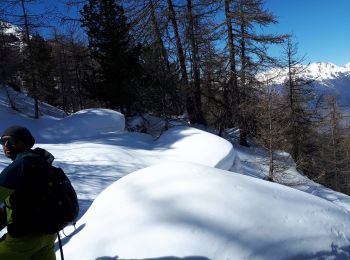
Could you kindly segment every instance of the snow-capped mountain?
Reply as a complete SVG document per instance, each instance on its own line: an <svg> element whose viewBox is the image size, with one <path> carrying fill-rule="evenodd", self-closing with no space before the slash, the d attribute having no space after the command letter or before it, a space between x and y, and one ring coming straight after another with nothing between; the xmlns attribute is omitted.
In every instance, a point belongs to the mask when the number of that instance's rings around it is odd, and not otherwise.
<svg viewBox="0 0 350 260"><path fill-rule="evenodd" d="M314 80L313 85L317 94L322 95L332 95L337 97L339 106L343 108L350 108L350 63L348 63L343 67L331 63L321 62L309 64L305 72L305 77Z"/></svg>
<svg viewBox="0 0 350 260"><path fill-rule="evenodd" d="M343 67L335 65L335 64L328 62L316 62L318 63L313 63L306 67L305 76L309 77L308 78L320 81L321 80L330 80L335 79L339 77L346 76L350 75L350 63Z"/></svg>
<svg viewBox="0 0 350 260"><path fill-rule="evenodd" d="M343 66L338 66L332 63L328 62L318 62L307 65L303 65L300 69L301 73L300 74L301 77L312 80L312 85L318 97L319 96L331 95L337 97L339 106L346 109L350 108L350 62ZM270 84L280 85L284 83L287 78L288 73L288 69L275 68L265 73L258 75L258 78Z"/></svg>
<svg viewBox="0 0 350 260"><path fill-rule="evenodd" d="M350 75L350 62L345 65L344 67L336 65L330 62L315 62L317 63L312 63L308 65L301 65L300 68L301 76L306 77L304 78L311 79L317 81L332 80L341 77ZM288 69L274 68L267 72L263 73L258 76L259 78L265 80L269 80L273 83L282 83L287 77Z"/></svg>
<svg viewBox="0 0 350 260"><path fill-rule="evenodd" d="M5 22L1 21L0 22L0 32L1 32L5 35L14 36L20 39L22 38L23 30L19 27L10 23Z"/></svg>

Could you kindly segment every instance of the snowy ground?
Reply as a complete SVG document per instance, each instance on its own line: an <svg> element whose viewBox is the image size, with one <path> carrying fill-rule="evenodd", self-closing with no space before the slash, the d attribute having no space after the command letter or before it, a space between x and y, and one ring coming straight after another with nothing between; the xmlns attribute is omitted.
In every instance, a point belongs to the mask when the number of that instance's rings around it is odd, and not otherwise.
<svg viewBox="0 0 350 260"><path fill-rule="evenodd" d="M296 172L291 161L287 161L284 182L294 183L295 189L262 180L267 174L265 151L258 147L244 148L201 130L184 126L179 126L172 128L156 139L149 135L124 131L125 124L123 116L111 110L99 109L85 110L62 119L49 109L51 116L44 116L38 120L31 119L9 109L4 91L0 89L0 131L12 124L25 125L32 131L37 141L37 146L47 149L56 156L55 164L65 169L78 193L81 209L76 231L64 230L72 235L63 239L65 259L72 260L160 259L164 260L251 259L350 259L350 196L335 192L313 182ZM0 158L0 171L10 162L1 153ZM281 152L281 157L288 157Z"/></svg>

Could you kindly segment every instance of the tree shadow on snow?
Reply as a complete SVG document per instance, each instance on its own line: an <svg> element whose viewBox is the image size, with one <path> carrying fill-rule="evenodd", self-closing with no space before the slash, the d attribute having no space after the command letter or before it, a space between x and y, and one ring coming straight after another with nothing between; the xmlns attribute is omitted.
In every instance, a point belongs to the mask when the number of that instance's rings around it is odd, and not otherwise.
<svg viewBox="0 0 350 260"><path fill-rule="evenodd" d="M142 259L138 258L126 259L119 258L118 256L111 257L103 256L104 257L99 257L94 260L210 260L209 258L201 256L190 256L182 258L180 257L169 256L153 258L146 258Z"/></svg>

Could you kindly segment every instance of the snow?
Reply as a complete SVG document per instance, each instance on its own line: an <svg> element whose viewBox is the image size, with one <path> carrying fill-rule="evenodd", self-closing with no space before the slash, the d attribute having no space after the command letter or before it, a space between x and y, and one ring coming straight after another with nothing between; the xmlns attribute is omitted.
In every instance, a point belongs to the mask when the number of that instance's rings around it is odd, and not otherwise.
<svg viewBox="0 0 350 260"><path fill-rule="evenodd" d="M0 28L3 32L5 34L14 35L20 39L23 31L20 27L14 25L6 22L0 21Z"/></svg>
<svg viewBox="0 0 350 260"><path fill-rule="evenodd" d="M65 118L52 114L36 120L11 110L0 90L0 131L12 124L27 125L37 140L36 146L48 149L56 158L54 164L64 168L77 191L81 209L80 216L75 229L65 228L63 239L65 260L111 259L185 259L189 260L228 259L350 259L350 197L331 190L311 181L296 171L294 163L286 153L280 152L280 158L287 166L281 177L282 181L296 184L292 188L263 180L267 173L266 151L259 147L244 148L205 131L183 125L172 127L157 138L147 134L125 131L125 118L118 112L99 108L80 111ZM0 171L10 162L4 155L0 153ZM57 250L57 259L61 258Z"/></svg>
<svg viewBox="0 0 350 260"><path fill-rule="evenodd" d="M314 80L319 82L333 80L337 78L342 76L346 76L350 75L350 63L348 63L344 66L338 66L330 62L317 62L307 65L299 65L301 71L300 76L309 79ZM288 69L273 68L269 71L259 74L258 76L261 80L265 81L269 80L275 84L281 84L287 79L288 73Z"/></svg>
<svg viewBox="0 0 350 260"><path fill-rule="evenodd" d="M336 97L340 111L347 117L349 116L350 92L350 63L347 63L344 67L335 65L335 64L328 62L316 62L309 65L300 65L298 76L311 81L310 88L314 93L313 101L310 101L310 106L313 107L317 105L320 106L327 104L327 96L332 96ZM264 84L277 87L276 88L277 93L281 91L281 87L286 81L288 77L288 70L286 69L274 68L269 71L262 73L257 76Z"/></svg>
<svg viewBox="0 0 350 260"><path fill-rule="evenodd" d="M160 258L166 256L186 257L191 256L200 256L212 259L284 259L292 256L297 257L305 254L314 255L328 248L335 241L340 251L349 244L348 236L346 212L330 202L302 192L276 184L198 164L178 162L158 164L130 174L110 186L100 194L91 207L78 223L83 227L70 241L65 250L72 259L95 259L102 256L111 257L117 255L123 259ZM106 227L114 227L111 236L101 238L101 246L96 248L96 235L106 230ZM93 252L86 248L95 248ZM109 219L104 216L114 216Z"/></svg>

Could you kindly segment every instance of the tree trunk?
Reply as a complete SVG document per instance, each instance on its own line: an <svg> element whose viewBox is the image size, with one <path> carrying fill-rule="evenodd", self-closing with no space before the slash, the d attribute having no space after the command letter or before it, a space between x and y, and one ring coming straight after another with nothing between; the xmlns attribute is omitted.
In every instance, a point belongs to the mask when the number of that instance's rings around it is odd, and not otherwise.
<svg viewBox="0 0 350 260"><path fill-rule="evenodd" d="M182 80L186 88L187 91L188 87L188 82L187 71L185 62L185 58L181 41L178 29L178 25L177 24L175 11L173 5L172 0L168 0L169 17L174 29L174 31L176 46L180 65Z"/></svg>
<svg viewBox="0 0 350 260"><path fill-rule="evenodd" d="M170 67L170 64L169 64L167 51L164 45L160 31L159 25L155 11L155 5L153 2L153 0L149 0L149 2L151 9L151 18L152 28L155 36L157 47L157 48L160 52L160 59L162 60L163 64L167 71L169 71Z"/></svg>
<svg viewBox="0 0 350 260"><path fill-rule="evenodd" d="M296 122L295 109L296 109L294 99L295 93L295 88L293 79L292 62L292 54L289 49L288 52L288 77L289 97L289 103L291 116L292 136L291 135L292 143L291 154L295 161L298 161L299 157L297 135L297 131L298 131Z"/></svg>
<svg viewBox="0 0 350 260"><path fill-rule="evenodd" d="M32 53L32 48L29 29L29 24L28 17L25 5L24 0L21 0L21 5L24 19L25 37L26 35L25 40L28 46L29 56L29 66L32 89L34 101L34 116L37 120L39 117L39 109L37 93L37 87L35 74L35 70L33 62Z"/></svg>
<svg viewBox="0 0 350 260"><path fill-rule="evenodd" d="M239 109L238 113L240 133L240 145L247 146L249 146L247 140L248 131L246 109L247 102L245 94L246 90L247 92L246 79L247 59L246 55L245 30L245 26L243 17L241 17L241 22L240 31L241 35L240 37L241 47L240 52L241 50L240 60L241 58L241 71L240 75L241 81L241 89L239 92L239 101L238 105ZM242 15L242 10L241 13Z"/></svg>
<svg viewBox="0 0 350 260"><path fill-rule="evenodd" d="M207 125L206 121L203 115L202 109L201 94L200 71L198 61L198 49L196 45L196 42L194 30L194 20L192 10L192 2L191 0L187 0L187 4L189 23L189 37L192 56L192 60L191 58L193 68L194 82L194 89L190 92L193 92L190 94L193 98L194 103L195 123L204 124L202 125Z"/></svg>
<svg viewBox="0 0 350 260"><path fill-rule="evenodd" d="M229 88L230 98L228 108L231 108L230 115L233 116L240 129L240 144L247 146L247 133L245 129L241 126L242 119L240 115L241 113L241 106L240 93L238 85L237 73L235 57L236 57L236 52L234 44L233 28L231 19L230 4L230 0L225 0L225 10L226 20L228 39L229 56L230 66L230 75Z"/></svg>
<svg viewBox="0 0 350 260"><path fill-rule="evenodd" d="M269 170L269 174L268 179L269 181L273 181L274 179L274 158L273 147L273 130L272 111L272 93L269 93L268 106L268 111L269 129Z"/></svg>
<svg viewBox="0 0 350 260"><path fill-rule="evenodd" d="M189 118L190 123L195 123L195 117L196 119L194 104L193 95L192 97L191 92L188 80L186 64L185 57L178 29L177 21L176 20L176 16L172 0L167 0L168 3L169 15L170 20L173 26L176 46L179 60L182 78L182 80L185 90L186 107Z"/></svg>

